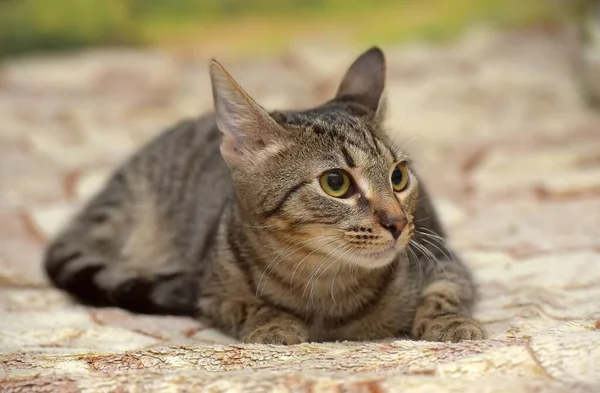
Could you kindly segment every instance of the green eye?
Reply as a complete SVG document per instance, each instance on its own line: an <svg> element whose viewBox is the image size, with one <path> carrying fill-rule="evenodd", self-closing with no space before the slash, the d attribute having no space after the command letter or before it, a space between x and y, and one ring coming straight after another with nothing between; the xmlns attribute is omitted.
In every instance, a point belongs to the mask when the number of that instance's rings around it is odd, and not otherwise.
<svg viewBox="0 0 600 393"><path fill-rule="evenodd" d="M352 184L349 175L345 172L341 170L335 170L324 173L320 178L320 184L323 190L329 195L333 197L339 198L347 196Z"/></svg>
<svg viewBox="0 0 600 393"><path fill-rule="evenodd" d="M393 171L391 176L391 180L394 191L399 192L403 191L407 187L409 178L407 166L403 163L399 163L401 164L397 164Z"/></svg>

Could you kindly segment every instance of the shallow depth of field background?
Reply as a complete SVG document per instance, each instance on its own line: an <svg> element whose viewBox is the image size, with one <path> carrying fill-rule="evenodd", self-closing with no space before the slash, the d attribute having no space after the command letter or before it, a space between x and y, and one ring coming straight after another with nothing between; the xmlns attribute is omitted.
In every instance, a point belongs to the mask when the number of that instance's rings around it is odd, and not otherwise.
<svg viewBox="0 0 600 393"><path fill-rule="evenodd" d="M0 56L31 52L99 46L130 45L145 45L184 49L210 48L212 52L230 51L242 55L281 50L295 40L306 37L315 39L333 34L337 38L357 43L385 43L412 40L441 40L453 38L475 23L505 28L553 24L563 14L564 2L553 0L375 0L368 1L352 0L254 0L20 0L2 0L0 6Z"/></svg>

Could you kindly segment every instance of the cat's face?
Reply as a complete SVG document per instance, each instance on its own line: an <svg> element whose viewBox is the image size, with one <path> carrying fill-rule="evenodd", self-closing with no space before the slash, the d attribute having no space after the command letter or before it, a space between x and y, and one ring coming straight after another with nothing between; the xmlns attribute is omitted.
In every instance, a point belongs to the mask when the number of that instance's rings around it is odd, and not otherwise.
<svg viewBox="0 0 600 393"><path fill-rule="evenodd" d="M219 126L224 134L222 153L230 169L239 202L252 225L277 232L279 237L291 244L299 244L306 250L370 268L380 267L391 262L400 250L407 246L413 231L413 216L418 200L418 182L407 156L393 145L380 127L380 99L383 88L384 72L383 55L375 48L359 57L347 73L335 99L317 108L301 112L278 112L268 115L222 70L213 69L213 88Z"/></svg>

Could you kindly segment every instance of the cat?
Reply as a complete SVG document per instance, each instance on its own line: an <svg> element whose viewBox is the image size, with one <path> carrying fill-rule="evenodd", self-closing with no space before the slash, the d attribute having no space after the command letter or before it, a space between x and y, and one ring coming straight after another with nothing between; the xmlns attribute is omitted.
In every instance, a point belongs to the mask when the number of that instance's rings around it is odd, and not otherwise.
<svg viewBox="0 0 600 393"><path fill-rule="evenodd" d="M352 340L358 341L405 337L421 340L454 342L484 338L484 328L471 315L476 295L471 273L447 245L445 234L427 193L405 151L393 144L384 129L386 64L382 50L374 46L358 57L348 69L334 97L324 104L302 111L267 111L254 101L215 59L209 64L215 112L175 124L131 157L48 246L44 261L46 272L55 285L92 306L119 306L134 312L193 316L245 343L280 344Z"/></svg>

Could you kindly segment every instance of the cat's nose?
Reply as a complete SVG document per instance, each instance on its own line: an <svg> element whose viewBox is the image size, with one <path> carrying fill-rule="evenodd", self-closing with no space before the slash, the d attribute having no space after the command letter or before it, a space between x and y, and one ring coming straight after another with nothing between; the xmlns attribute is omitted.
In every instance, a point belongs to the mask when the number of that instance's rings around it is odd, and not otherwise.
<svg viewBox="0 0 600 393"><path fill-rule="evenodd" d="M380 225L391 233L394 239L398 239L407 222L405 218L402 218L390 216L385 216L380 218Z"/></svg>

